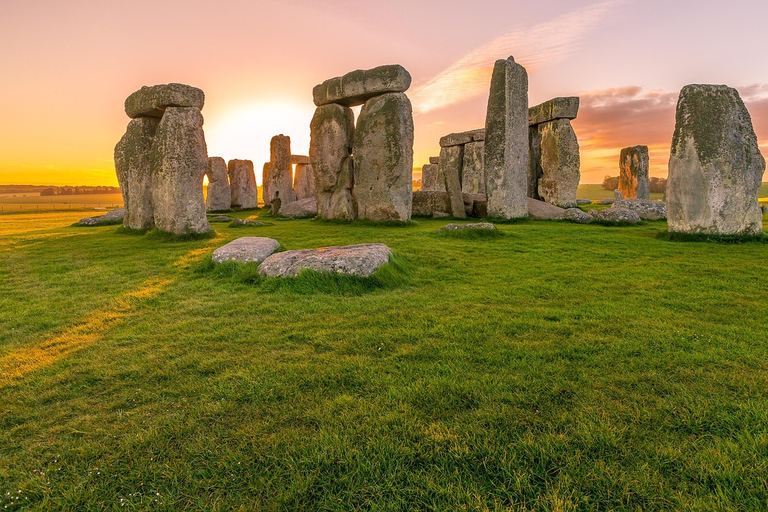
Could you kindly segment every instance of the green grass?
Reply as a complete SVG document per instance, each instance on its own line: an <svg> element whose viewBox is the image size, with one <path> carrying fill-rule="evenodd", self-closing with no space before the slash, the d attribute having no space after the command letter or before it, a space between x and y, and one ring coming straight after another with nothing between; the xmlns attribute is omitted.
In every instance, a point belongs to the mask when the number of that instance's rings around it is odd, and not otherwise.
<svg viewBox="0 0 768 512"><path fill-rule="evenodd" d="M560 510L761 510L768 508L768 246L764 244L679 243L656 238L667 229L663 221L622 228L548 221L497 225L503 236L485 239L440 236L434 231L450 221L425 219L404 227L297 220L238 230L215 224L216 238L188 241L124 235L116 227L72 228L77 213L4 215L0 228L0 504L2 510ZM260 279L252 265L211 266L211 251L238 236L274 237L287 249L371 242L386 242L397 255L375 280L350 280L309 273L292 280Z"/></svg>

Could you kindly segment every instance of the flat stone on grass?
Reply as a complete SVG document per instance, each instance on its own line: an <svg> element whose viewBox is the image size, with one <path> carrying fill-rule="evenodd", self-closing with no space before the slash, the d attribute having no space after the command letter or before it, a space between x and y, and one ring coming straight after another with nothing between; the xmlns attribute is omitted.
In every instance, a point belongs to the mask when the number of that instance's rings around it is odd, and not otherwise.
<svg viewBox="0 0 768 512"><path fill-rule="evenodd" d="M288 251L274 254L267 258L259 267L259 274L265 277L297 277L301 271L308 269L319 272L366 277L371 275L382 266L387 263L392 252L388 246L378 243L371 243L337 247L326 247L314 249Z"/></svg>
<svg viewBox="0 0 768 512"><path fill-rule="evenodd" d="M480 223L458 224L448 224L438 229L437 232L448 231L471 230L482 230L493 231L497 230L496 226L491 223L484 222Z"/></svg>
<svg viewBox="0 0 768 512"><path fill-rule="evenodd" d="M214 263L223 263L233 261L238 262L249 263L253 262L258 263L262 262L279 248L279 242L275 239L263 237L241 237L215 250L212 255L212 259Z"/></svg>
<svg viewBox="0 0 768 512"><path fill-rule="evenodd" d="M106 214L82 219L77 223L80 226L98 226L120 224L123 222L125 212L125 208L117 208Z"/></svg>
<svg viewBox="0 0 768 512"><path fill-rule="evenodd" d="M230 225L230 227L255 227L269 225L269 224L264 222L246 219L234 219Z"/></svg>

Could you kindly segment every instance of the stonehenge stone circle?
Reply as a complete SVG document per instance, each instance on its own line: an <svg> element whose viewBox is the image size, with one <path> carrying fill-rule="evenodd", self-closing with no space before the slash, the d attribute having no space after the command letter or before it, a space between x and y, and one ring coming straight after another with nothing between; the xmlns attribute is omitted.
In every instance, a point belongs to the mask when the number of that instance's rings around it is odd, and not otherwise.
<svg viewBox="0 0 768 512"><path fill-rule="evenodd" d="M762 233L762 213L757 200L757 194L765 167L765 161L759 150L750 115L736 90L724 85L689 85L682 88L677 105L675 130L672 142L667 185L668 227L670 232L707 234L712 235L756 235Z"/></svg>
<svg viewBox="0 0 768 512"><path fill-rule="evenodd" d="M161 230L175 234L206 233L211 229L206 217L202 183L208 168L207 150L203 130L203 116L197 107L167 107L157 127L151 151L152 179L152 198L155 226Z"/></svg>
<svg viewBox="0 0 768 512"><path fill-rule="evenodd" d="M126 132L115 147L114 156L116 173L123 198L124 207L126 211L123 220L123 225L128 228L139 230L148 229L154 226L154 213L152 199L152 167L151 150L157 128L160 120L156 118L144 117L130 120Z"/></svg>
<svg viewBox="0 0 768 512"><path fill-rule="evenodd" d="M634 146L621 149L619 161L620 173L619 177L618 188L625 199L650 199L649 162L648 146Z"/></svg>
<svg viewBox="0 0 768 512"><path fill-rule="evenodd" d="M361 105L370 99L388 93L399 93L407 91L411 83L411 77L407 70L399 65L386 65L367 70L356 70L339 77L327 80L313 88L313 100L317 107L329 104L337 104L349 107Z"/></svg>
<svg viewBox="0 0 768 512"><path fill-rule="evenodd" d="M233 159L229 161L227 166L231 192L231 207L242 209L256 208L258 205L258 191L254 171L254 167L252 161L246 160Z"/></svg>
<svg viewBox="0 0 768 512"><path fill-rule="evenodd" d="M369 99L362 107L355 130L354 145L354 161L355 193L357 200L359 218L377 221L409 221L411 216L413 156L413 120L411 103L403 92L383 94Z"/></svg>
<svg viewBox="0 0 768 512"><path fill-rule="evenodd" d="M125 111L129 118L150 117L161 118L167 107L193 107L199 110L203 109L205 98L203 91L194 87L177 83L171 83L152 86L145 86L130 95L125 101Z"/></svg>
<svg viewBox="0 0 768 512"><path fill-rule="evenodd" d="M528 79L526 70L510 57L505 60L497 60L494 66L491 82L486 118L484 160L488 212L489 216L509 219L527 216L527 190L529 158L528 123Z"/></svg>
<svg viewBox="0 0 768 512"><path fill-rule="evenodd" d="M263 261L259 267L259 274L266 277L297 277L301 271L307 269L319 272L367 277L371 275L382 266L387 263L392 252L390 248L383 244L371 243L337 247L325 247L316 249L296 250L287 251L273 254Z"/></svg>
<svg viewBox="0 0 768 512"><path fill-rule="evenodd" d="M231 191L228 179L227 165L223 158L219 157L209 157L208 162L208 168L206 173L209 182L207 187L206 208L207 211L218 211L229 210L231 207Z"/></svg>
<svg viewBox="0 0 768 512"><path fill-rule="evenodd" d="M293 173L291 156L290 137L281 134L273 137L270 142L271 168L270 166L269 194L268 198L270 203L278 196L283 204L285 204L296 201L297 197L293 189Z"/></svg>
<svg viewBox="0 0 768 512"><path fill-rule="evenodd" d="M464 145L452 145L441 148L439 169L444 179L444 186L449 198L450 208L451 215L457 218L465 218L466 216L462 199L461 180L461 171L464 155Z"/></svg>
<svg viewBox="0 0 768 512"><path fill-rule="evenodd" d="M357 203L353 194L353 165L352 152L354 137L354 115L351 108L336 104L328 104L317 108L310 123L311 138L309 156L314 173L315 183L315 195L319 217L327 219L338 219L352 221L357 218Z"/></svg>

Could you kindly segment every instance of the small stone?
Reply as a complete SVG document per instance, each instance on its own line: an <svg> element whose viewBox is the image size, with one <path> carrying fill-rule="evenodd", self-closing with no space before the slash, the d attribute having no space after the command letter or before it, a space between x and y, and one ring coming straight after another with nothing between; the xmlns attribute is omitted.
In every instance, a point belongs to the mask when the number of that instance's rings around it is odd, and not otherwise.
<svg viewBox="0 0 768 512"><path fill-rule="evenodd" d="M597 220L619 223L633 223L631 224L639 223L641 220L640 216L634 211L628 209L608 208L597 212L593 219Z"/></svg>
<svg viewBox="0 0 768 512"><path fill-rule="evenodd" d="M619 189L615 189L614 192L614 199L617 201L621 201L625 199L623 195Z"/></svg>
<svg viewBox="0 0 768 512"><path fill-rule="evenodd" d="M209 217L209 222L229 222L233 221L233 218L227 215L215 215L217 216L213 216Z"/></svg>
<svg viewBox="0 0 768 512"><path fill-rule="evenodd" d="M453 133L442 137L439 142L441 147L446 147L462 145L475 141L483 141L485 138L485 128L478 129L464 132Z"/></svg>
<svg viewBox="0 0 768 512"><path fill-rule="evenodd" d="M429 163L435 165L439 164L439 157L429 157Z"/></svg>
<svg viewBox="0 0 768 512"><path fill-rule="evenodd" d="M650 199L649 162L648 146L635 146L621 149L619 163L620 173L618 186L624 198L629 199Z"/></svg>
<svg viewBox="0 0 768 512"><path fill-rule="evenodd" d="M567 208L560 218L560 220L565 220L574 222L582 224L590 223L593 219L591 215L578 208Z"/></svg>
<svg viewBox="0 0 768 512"><path fill-rule="evenodd" d="M232 261L246 263L261 263L278 249L280 245L278 241L272 238L260 237L241 237L215 250L212 255L213 262L218 264Z"/></svg>
<svg viewBox="0 0 768 512"><path fill-rule="evenodd" d="M482 223L456 224L448 224L438 229L437 232L446 231L469 230L486 230L495 231L497 230L496 226L491 223L484 222Z"/></svg>
<svg viewBox="0 0 768 512"><path fill-rule="evenodd" d="M310 197L282 205L278 213L283 216L295 218L300 218L313 217L317 215L317 209L315 197Z"/></svg>
<svg viewBox="0 0 768 512"><path fill-rule="evenodd" d="M218 211L229 210L231 207L231 191L228 180L227 164L222 157L210 157L208 160L208 168L206 173L209 182L207 187L206 206L206 211Z"/></svg>
<svg viewBox="0 0 768 512"><path fill-rule="evenodd" d="M432 215L432 217L436 219L449 217L451 216L450 213L442 211L435 211Z"/></svg>
<svg viewBox="0 0 768 512"><path fill-rule="evenodd" d="M536 200L531 198L527 198L528 213L530 217L536 220L555 220L560 219L565 212L565 209L553 205L543 201Z"/></svg>
<svg viewBox="0 0 768 512"><path fill-rule="evenodd" d="M382 266L387 263L392 252L390 248L383 244L363 244L340 247L326 247L317 249L297 250L288 251L274 254L265 260L259 267L259 274L266 277L296 277L302 270L309 269L318 272L366 277L371 275Z"/></svg>
<svg viewBox="0 0 768 512"><path fill-rule="evenodd" d="M234 219L231 223L229 227L256 227L269 225L269 224L261 221L257 221L248 219Z"/></svg>
<svg viewBox="0 0 768 512"><path fill-rule="evenodd" d="M124 220L125 212L125 208L117 208L104 215L102 215L81 219L78 223L79 226L97 226L121 224Z"/></svg>
<svg viewBox="0 0 768 512"><path fill-rule="evenodd" d="M370 99L388 93L401 93L407 91L411 83L411 77L407 70L399 65L386 65L367 70L356 70L339 77L327 80L313 88L313 99L316 106L322 106L328 104L337 104L349 107L365 104Z"/></svg>
<svg viewBox="0 0 768 512"><path fill-rule="evenodd" d="M576 204L579 205L591 204L592 202L591 200L587 199L576 199Z"/></svg>
<svg viewBox="0 0 768 512"><path fill-rule="evenodd" d="M613 198L603 198L599 200L597 204L604 205L612 205L615 201L617 199Z"/></svg>
<svg viewBox="0 0 768 512"><path fill-rule="evenodd" d="M667 207L666 203L659 201L654 201L646 199L627 199L623 200L617 200L610 208L627 209L637 212L642 220L663 220L667 218Z"/></svg>
<svg viewBox="0 0 768 512"><path fill-rule="evenodd" d="M228 162L228 171L231 193L231 207L242 209L256 208L258 205L258 189L255 177L253 162L249 160L245 160L233 159Z"/></svg>
<svg viewBox="0 0 768 512"><path fill-rule="evenodd" d="M547 101L539 105L529 108L528 113L528 119L529 125L536 125L560 119L567 119L571 120L576 118L579 110L579 97L559 97Z"/></svg>
<svg viewBox="0 0 768 512"><path fill-rule="evenodd" d="M130 95L125 101L125 111L129 118L148 117L161 118L167 107L194 107L200 110L204 107L205 96L203 90L187 85L175 83L145 86Z"/></svg>

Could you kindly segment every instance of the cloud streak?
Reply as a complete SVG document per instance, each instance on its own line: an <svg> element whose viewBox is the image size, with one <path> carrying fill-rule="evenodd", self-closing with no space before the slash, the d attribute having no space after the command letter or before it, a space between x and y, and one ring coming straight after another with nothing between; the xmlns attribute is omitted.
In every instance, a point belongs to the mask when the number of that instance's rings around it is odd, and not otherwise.
<svg viewBox="0 0 768 512"><path fill-rule="evenodd" d="M423 84L416 87L410 95L417 112L424 113L440 109L487 93L494 62L498 59L512 55L530 72L541 66L560 61L577 51L582 40L605 16L613 8L626 0L606 0L558 17L550 21L525 29L519 29L499 37L465 54L443 71Z"/></svg>

